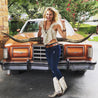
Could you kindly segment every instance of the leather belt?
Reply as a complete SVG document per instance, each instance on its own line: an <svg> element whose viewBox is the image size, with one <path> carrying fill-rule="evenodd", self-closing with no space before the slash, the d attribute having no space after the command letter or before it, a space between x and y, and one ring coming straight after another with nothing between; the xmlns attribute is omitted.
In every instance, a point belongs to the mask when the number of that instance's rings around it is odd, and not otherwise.
<svg viewBox="0 0 98 98"><path fill-rule="evenodd" d="M53 43L49 45L45 45L46 48L48 48L58 45L58 43Z"/></svg>

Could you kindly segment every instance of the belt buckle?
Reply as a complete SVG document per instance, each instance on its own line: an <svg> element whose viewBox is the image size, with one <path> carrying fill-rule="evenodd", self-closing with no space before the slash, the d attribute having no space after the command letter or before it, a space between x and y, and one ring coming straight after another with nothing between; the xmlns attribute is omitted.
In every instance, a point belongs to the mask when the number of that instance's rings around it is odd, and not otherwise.
<svg viewBox="0 0 98 98"><path fill-rule="evenodd" d="M49 48L53 45L47 45L44 47Z"/></svg>

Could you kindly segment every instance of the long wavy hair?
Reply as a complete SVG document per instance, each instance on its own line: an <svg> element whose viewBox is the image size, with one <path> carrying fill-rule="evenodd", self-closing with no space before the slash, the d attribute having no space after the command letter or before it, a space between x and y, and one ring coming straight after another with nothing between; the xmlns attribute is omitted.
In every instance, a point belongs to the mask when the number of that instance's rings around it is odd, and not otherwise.
<svg viewBox="0 0 98 98"><path fill-rule="evenodd" d="M48 11L52 11L53 13L53 20L51 21L57 22L59 18L59 14L58 10L54 9L56 8L51 7L47 7L44 12L43 17L45 20L46 18L46 12Z"/></svg>

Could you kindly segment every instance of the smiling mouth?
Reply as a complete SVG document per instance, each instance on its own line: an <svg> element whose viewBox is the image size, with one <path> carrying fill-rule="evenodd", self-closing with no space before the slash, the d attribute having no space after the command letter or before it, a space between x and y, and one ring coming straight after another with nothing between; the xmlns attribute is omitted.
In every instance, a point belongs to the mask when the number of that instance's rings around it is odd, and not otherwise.
<svg viewBox="0 0 98 98"><path fill-rule="evenodd" d="M46 18L49 19L51 18Z"/></svg>

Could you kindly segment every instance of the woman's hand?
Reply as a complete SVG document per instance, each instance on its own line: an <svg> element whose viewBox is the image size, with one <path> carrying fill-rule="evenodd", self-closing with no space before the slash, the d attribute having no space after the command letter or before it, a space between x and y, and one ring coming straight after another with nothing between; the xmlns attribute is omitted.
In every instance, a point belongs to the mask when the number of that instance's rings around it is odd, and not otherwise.
<svg viewBox="0 0 98 98"><path fill-rule="evenodd" d="M65 20L61 20L61 23L63 27L63 30L66 30L65 25Z"/></svg>

